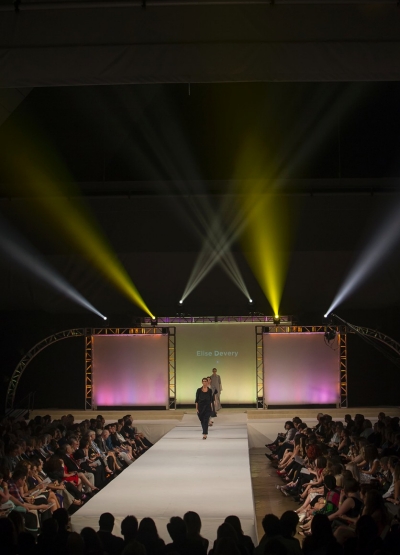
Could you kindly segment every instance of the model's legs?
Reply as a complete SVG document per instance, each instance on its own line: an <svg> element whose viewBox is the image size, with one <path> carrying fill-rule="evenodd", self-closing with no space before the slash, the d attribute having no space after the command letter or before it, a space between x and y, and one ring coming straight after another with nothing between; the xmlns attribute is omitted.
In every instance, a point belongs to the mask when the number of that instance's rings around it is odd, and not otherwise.
<svg viewBox="0 0 400 555"><path fill-rule="evenodd" d="M204 436L208 435L209 415L210 417L209 413L205 413L207 414L204 414L202 419L201 421L202 425L203 435Z"/></svg>

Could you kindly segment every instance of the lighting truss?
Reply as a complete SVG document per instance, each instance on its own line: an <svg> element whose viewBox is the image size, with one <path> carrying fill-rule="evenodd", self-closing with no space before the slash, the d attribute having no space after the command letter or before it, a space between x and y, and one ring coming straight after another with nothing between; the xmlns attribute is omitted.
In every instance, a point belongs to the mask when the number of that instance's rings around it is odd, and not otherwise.
<svg viewBox="0 0 400 555"><path fill-rule="evenodd" d="M293 326L280 324L268 326L268 333L324 333L329 329L335 330L337 334L339 345L339 360L340 358L339 368L340 398L338 399L337 408L343 408L348 406L348 400L347 395L348 391L347 384L347 337L346 335L349 330L346 326L329 326L325 325L311 326ZM257 395L257 409L264 409L269 407L265 404L264 388L264 358L263 335L266 326L256 326L256 373Z"/></svg>
<svg viewBox="0 0 400 555"><path fill-rule="evenodd" d="M199 316L193 317L189 315L185 316L179 315L172 317L158 317L158 324L193 323L238 322L238 323L255 322L262 322L273 326L273 316L266 316L258 314L250 314L246 316ZM291 325L292 321L292 316L280 316L280 320L281 324ZM151 318L145 316L142 320L144 324L151 325Z"/></svg>
<svg viewBox="0 0 400 555"><path fill-rule="evenodd" d="M168 339L168 400L166 408L170 410L176 409L176 329L175 327L160 326L152 326L150 327L98 328L88 329L85 338L85 410L96 410L97 408L93 402L93 390L95 378L93 376L93 355L92 351L93 345L93 336L116 335L154 335L165 334L167 329Z"/></svg>
<svg viewBox="0 0 400 555"><path fill-rule="evenodd" d="M264 369L263 346L263 326L256 326L256 409L265 409L264 396Z"/></svg>
<svg viewBox="0 0 400 555"><path fill-rule="evenodd" d="M23 357L19 362L12 375L7 389L5 407L6 411L12 409L14 405L16 390L22 375L28 365L36 356L38 354L50 345L62 340L73 337L81 337L86 335L86 328L78 328L76 329L71 329L62 331L47 337L32 347Z"/></svg>

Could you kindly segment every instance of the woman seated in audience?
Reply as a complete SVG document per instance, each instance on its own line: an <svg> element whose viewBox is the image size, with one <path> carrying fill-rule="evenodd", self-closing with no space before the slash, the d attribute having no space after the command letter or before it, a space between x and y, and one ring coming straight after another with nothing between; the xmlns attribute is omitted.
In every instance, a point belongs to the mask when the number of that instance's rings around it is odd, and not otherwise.
<svg viewBox="0 0 400 555"><path fill-rule="evenodd" d="M337 487L335 478L331 474L324 477L324 485L322 494L317 494L313 498L311 493L309 497L303 506L303 510L298 509L299 519L302 524L300 527L302 530L301 535L307 536L312 524L312 520L316 514L323 514L328 515L332 514L338 510L341 489Z"/></svg>
<svg viewBox="0 0 400 555"><path fill-rule="evenodd" d="M305 500L309 493L318 491L323 490L323 483L324 477L326 473L327 463L328 462L326 458L321 456L316 459L314 466L307 466L309 472L312 477L310 481L303 485L304 489L303 493L300 496L300 500Z"/></svg>
<svg viewBox="0 0 400 555"><path fill-rule="evenodd" d="M200 517L196 512L190 511L184 515L183 519L186 526L187 532L187 537L191 542L200 543L205 549L207 553L208 551L209 541L201 536L201 529L202 525Z"/></svg>
<svg viewBox="0 0 400 555"><path fill-rule="evenodd" d="M60 507L58 500L54 493L47 488L45 483L41 482L32 476L32 465L31 461L24 461L19 462L15 470L21 469L25 469L26 473L26 478L21 493L24 498L31 503L36 505L47 504L52 504L50 511L53 512Z"/></svg>
<svg viewBox="0 0 400 555"><path fill-rule="evenodd" d="M333 424L333 426L334 432L330 440L328 445L333 448L338 449L339 445L341 441L341 433L344 429L344 426L342 422L336 422L331 424Z"/></svg>
<svg viewBox="0 0 400 555"><path fill-rule="evenodd" d="M392 504L392 505L399 506L400 504L400 463L397 463L394 468L393 478L394 488L393 494L389 497L385 498L385 501Z"/></svg>
<svg viewBox="0 0 400 555"><path fill-rule="evenodd" d="M330 521L338 521L336 525L348 524L355 518L361 514L363 504L359 494L359 489L360 489L358 481L353 478L346 481L340 495L338 510L330 515L328 517Z"/></svg>
<svg viewBox="0 0 400 555"><path fill-rule="evenodd" d="M314 555L318 554L341 555L343 554L343 550L334 536L327 515L319 514L315 516L312 522L310 535L304 539L302 547L304 555Z"/></svg>
<svg viewBox="0 0 400 555"><path fill-rule="evenodd" d="M337 449L339 455L343 455L347 456L349 452L351 444L350 430L343 428L340 433L340 440Z"/></svg>
<svg viewBox="0 0 400 555"><path fill-rule="evenodd" d="M66 509L71 504L78 506L83 504L83 496L81 492L82 487L81 482L78 476L71 476L69 480L64 473L64 462L59 454L55 454L46 462L45 471L50 479L51 479L54 486L63 485L65 489L60 488L63 494L64 506Z"/></svg>
<svg viewBox="0 0 400 555"><path fill-rule="evenodd" d="M89 439L86 437L80 440L79 446L73 454L74 458L85 472L93 473L95 486L99 489L105 486L106 480L106 475L104 467L99 460L92 460L89 454L89 448L90 444Z"/></svg>
<svg viewBox="0 0 400 555"><path fill-rule="evenodd" d="M65 487L63 483L54 482L50 481L50 478L44 473L43 468L43 462L39 459L31 459L31 483L35 483L40 484L44 483L47 489L48 489L54 493L58 501L60 507L64 505Z"/></svg>
<svg viewBox="0 0 400 555"><path fill-rule="evenodd" d="M377 421L373 426L373 433L369 435L368 439L367 437L369 443L373 444L378 449L380 449L383 442L385 425L382 421Z"/></svg>
<svg viewBox="0 0 400 555"><path fill-rule="evenodd" d="M156 525L153 519L148 517L146 517L141 520L136 538L136 541L143 545L146 550L146 555L163 555L165 548L165 542L159 537Z"/></svg>
<svg viewBox="0 0 400 555"><path fill-rule="evenodd" d="M364 498L364 506L362 511L362 515L370 515L375 522L378 528L379 536L380 534L383 538L389 530L391 518L381 495L378 491L374 489L370 489L366 494Z"/></svg>
<svg viewBox="0 0 400 555"><path fill-rule="evenodd" d="M347 465L346 468L352 472L355 479L357 479L361 483L369 483L374 477L375 479L380 467L379 456L376 446L369 444L364 446L361 451L362 459L364 459L357 463L354 462Z"/></svg>
<svg viewBox="0 0 400 555"><path fill-rule="evenodd" d="M279 475L286 475L294 468L294 464L292 466L291 463L299 464L302 466L301 462L296 463L296 457L300 457L301 459L305 459L306 455L306 445L307 437L303 434L297 434L294 439L294 447L293 451L289 450L286 451L284 456L279 465L278 464Z"/></svg>
<svg viewBox="0 0 400 555"><path fill-rule="evenodd" d="M90 491L98 490L98 488L94 486L94 479L93 475L90 476L91 481L84 470L80 468L79 464L73 457L73 448L69 442L62 449L62 457L64 465L64 480L70 481L76 485L81 491L84 486L87 492ZM77 482L74 478L78 478L78 482L80 479L80 485L77 486Z"/></svg>
<svg viewBox="0 0 400 555"><path fill-rule="evenodd" d="M236 532L238 539L239 545L245 549L249 555L252 555L255 547L251 537L244 534L241 525L240 519L234 515L226 517L224 522L229 524L233 527Z"/></svg>

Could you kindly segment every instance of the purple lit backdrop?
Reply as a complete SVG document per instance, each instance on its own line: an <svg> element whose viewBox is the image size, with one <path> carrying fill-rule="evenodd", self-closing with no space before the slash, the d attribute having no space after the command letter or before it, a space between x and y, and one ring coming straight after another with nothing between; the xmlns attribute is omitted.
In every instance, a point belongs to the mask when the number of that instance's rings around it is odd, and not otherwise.
<svg viewBox="0 0 400 555"><path fill-rule="evenodd" d="M264 391L266 403L270 405L285 404L293 405L310 404L337 404L339 396L339 347L336 339L333 346L335 351L324 343L324 333L292 333L285 334L271 333L263 335L264 359Z"/></svg>
<svg viewBox="0 0 400 555"><path fill-rule="evenodd" d="M93 336L93 378L94 386L93 400L95 405L100 406L166 406L168 399L168 335L130 335L108 336Z"/></svg>

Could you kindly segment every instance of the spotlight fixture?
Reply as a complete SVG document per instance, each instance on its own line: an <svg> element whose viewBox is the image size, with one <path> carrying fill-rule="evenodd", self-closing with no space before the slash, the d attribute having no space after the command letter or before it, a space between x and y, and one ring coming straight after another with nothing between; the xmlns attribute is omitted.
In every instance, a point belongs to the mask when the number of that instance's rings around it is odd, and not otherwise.
<svg viewBox="0 0 400 555"><path fill-rule="evenodd" d="M107 320L107 317L105 316L102 317L104 318L102 319Z"/></svg>
<svg viewBox="0 0 400 555"><path fill-rule="evenodd" d="M153 326L157 326L158 322L157 316L156 318L155 316L151 318L151 325Z"/></svg>
<svg viewBox="0 0 400 555"><path fill-rule="evenodd" d="M273 319L273 323L276 325L279 325L280 323L280 316L278 315L274 315Z"/></svg>
<svg viewBox="0 0 400 555"><path fill-rule="evenodd" d="M325 339L328 343L334 340L335 339L337 334L335 329L329 328L328 328L325 333L324 336Z"/></svg>
<svg viewBox="0 0 400 555"><path fill-rule="evenodd" d="M327 318L329 315L329 313L325 313L327 314L324 314L324 318Z"/></svg>
<svg viewBox="0 0 400 555"><path fill-rule="evenodd" d="M179 304L181 304L182 306L183 302L183 299L181 299L180 301L179 299Z"/></svg>

